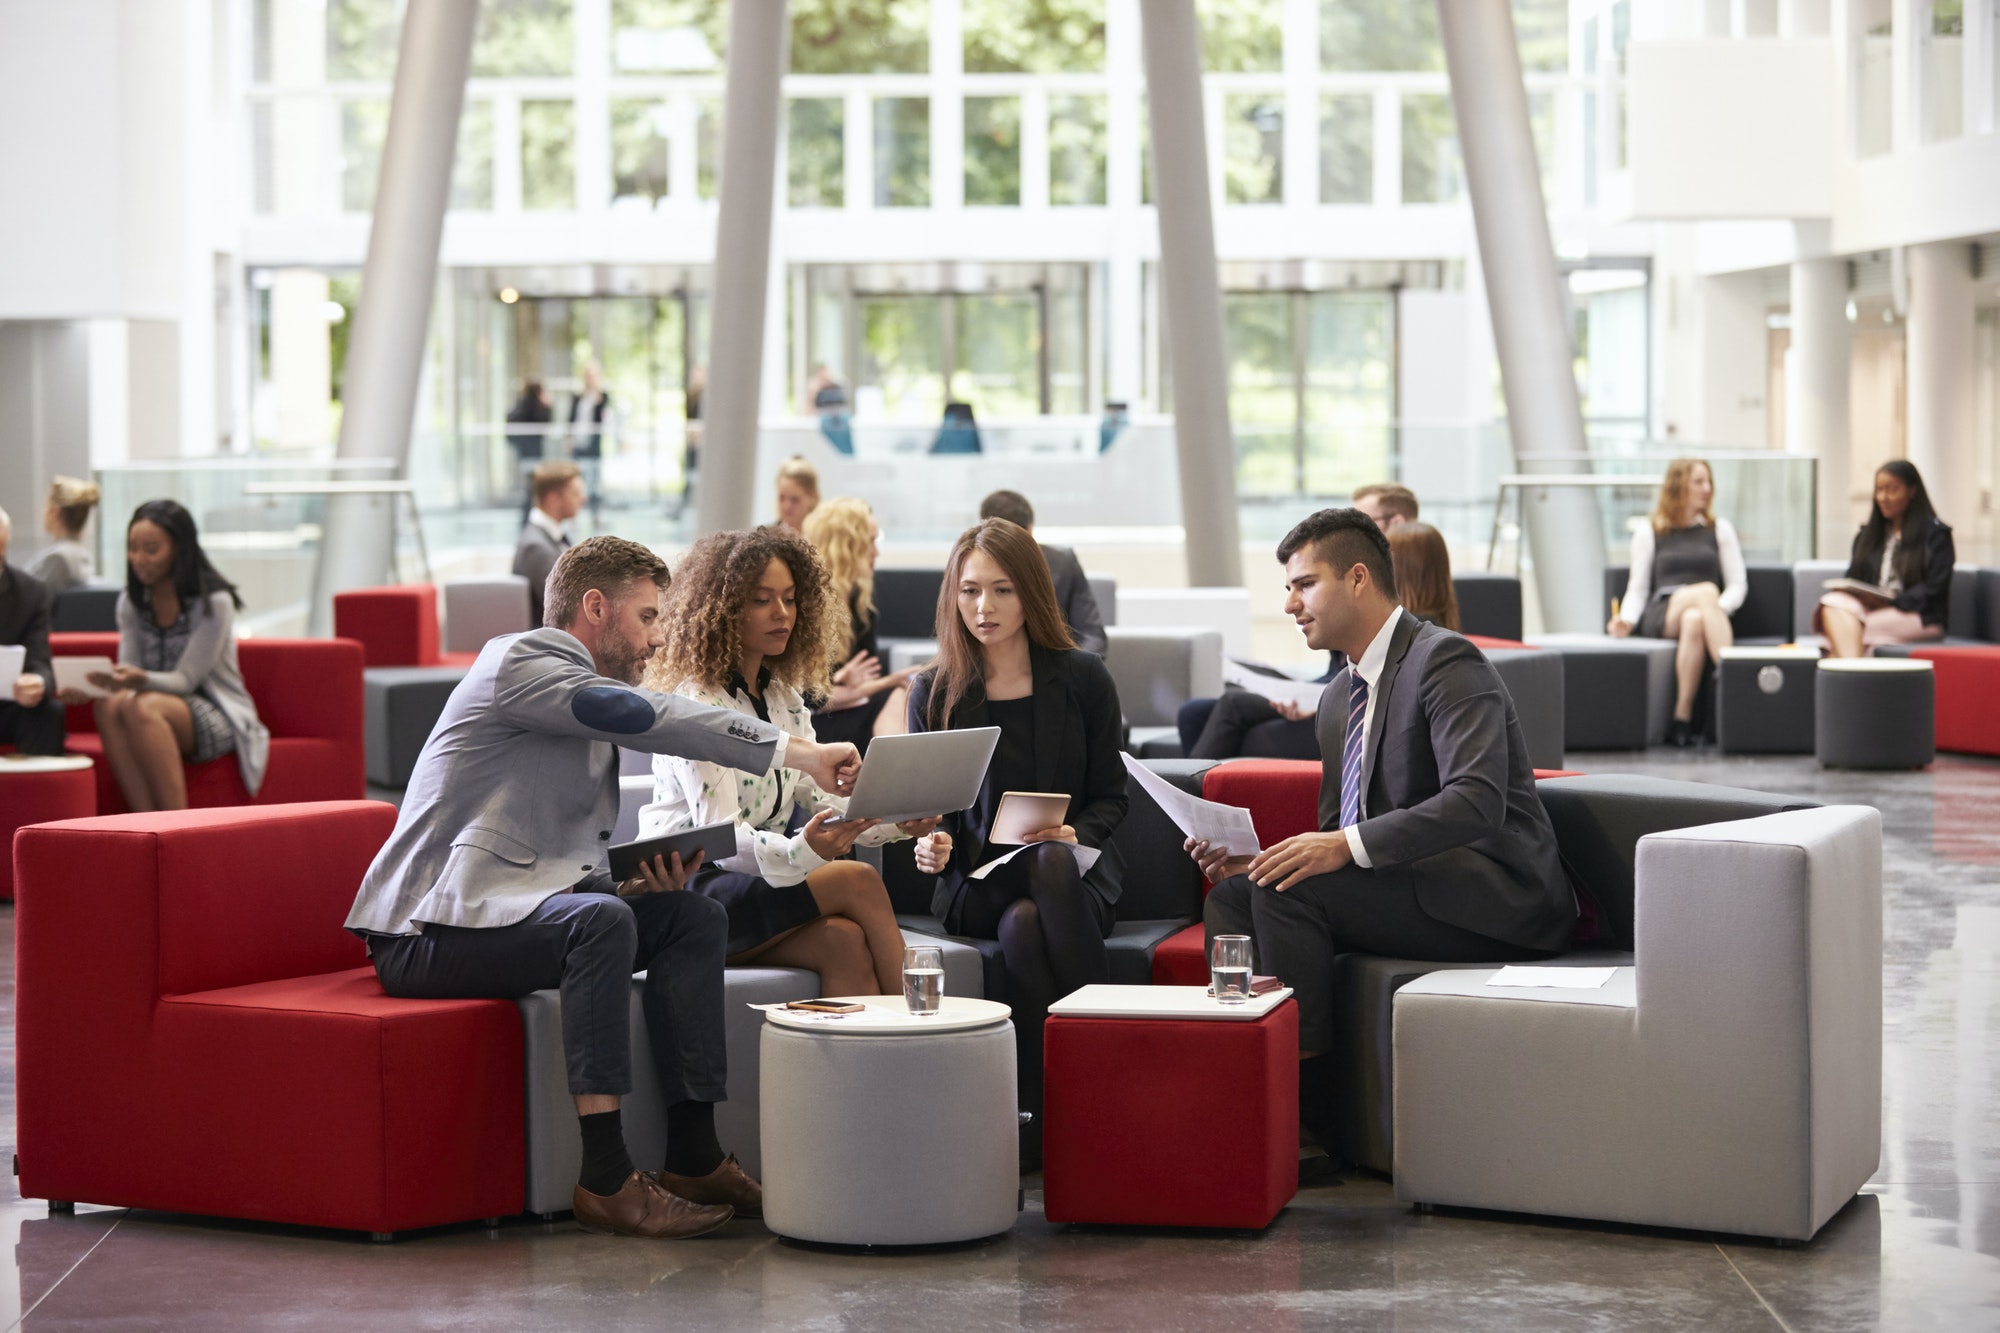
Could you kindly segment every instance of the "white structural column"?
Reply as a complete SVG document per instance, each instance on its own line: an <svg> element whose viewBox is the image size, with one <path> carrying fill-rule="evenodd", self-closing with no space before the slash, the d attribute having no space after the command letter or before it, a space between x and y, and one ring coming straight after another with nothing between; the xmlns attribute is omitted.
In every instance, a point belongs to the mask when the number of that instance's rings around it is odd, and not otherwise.
<svg viewBox="0 0 2000 1333"><path fill-rule="evenodd" d="M697 513L700 533L747 527L752 522L760 398L782 100L781 80L788 61L789 22L787 0L732 0L729 32L708 381L703 403L704 427Z"/></svg>
<svg viewBox="0 0 2000 1333"><path fill-rule="evenodd" d="M1907 329L1908 460L1920 470L1939 516L1959 530L1961 543L1970 540L1978 514L1978 471L1974 454L1976 376L1973 361L1975 310L1971 246L1962 240L1913 246L1908 250L1909 306Z"/></svg>
<svg viewBox="0 0 2000 1333"><path fill-rule="evenodd" d="M1845 311L1848 294L1847 260L1839 257L1795 260L1790 269L1791 346L1788 362L1786 417L1788 451L1812 455L1817 461L1817 554L1822 558L1845 558L1857 517L1852 495L1850 390L1851 328Z"/></svg>
<svg viewBox="0 0 2000 1333"><path fill-rule="evenodd" d="M1509 0L1439 0L1439 20L1517 464L1526 472L1587 472L1587 445L1574 375L1570 319L1553 251ZM1523 511L1546 630L1575 632L1595 630L1604 623L1604 543L1595 494L1582 489L1552 489L1523 495Z"/></svg>
<svg viewBox="0 0 2000 1333"><path fill-rule="evenodd" d="M1234 443L1228 412L1228 378L1205 129L1201 36L1192 0L1145 0L1142 29L1161 254L1159 277L1170 358L1188 579L1191 586L1239 586L1242 580Z"/></svg>
<svg viewBox="0 0 2000 1333"><path fill-rule="evenodd" d="M386 458L405 471L436 278L441 230L448 203L457 133L478 12L478 0L429 0L411 7L404 19L370 236L347 360L343 412L337 454L340 459ZM331 632L331 596L342 589L380 584L388 576L393 556L394 510L385 497L328 498L310 622L312 635Z"/></svg>

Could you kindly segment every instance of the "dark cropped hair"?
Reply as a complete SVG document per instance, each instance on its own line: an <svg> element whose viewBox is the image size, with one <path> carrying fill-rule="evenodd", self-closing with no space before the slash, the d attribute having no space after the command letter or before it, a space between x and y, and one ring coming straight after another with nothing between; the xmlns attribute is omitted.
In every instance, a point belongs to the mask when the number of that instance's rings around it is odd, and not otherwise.
<svg viewBox="0 0 2000 1333"><path fill-rule="evenodd" d="M236 608L241 611L243 603L236 586L217 571L200 546L196 523L191 513L176 500L162 499L143 503L137 508L128 524L128 538L132 528L142 521L150 522L162 529L172 542L174 553L172 581L183 607L203 601L216 592L227 592ZM134 608L149 605L149 591L139 582L128 559L127 574L127 595Z"/></svg>
<svg viewBox="0 0 2000 1333"><path fill-rule="evenodd" d="M1361 511L1349 508L1328 508L1315 512L1295 525L1279 543L1276 559L1283 565L1302 549L1311 545L1314 554L1342 574L1357 564L1365 566L1371 578L1384 593L1393 598L1397 593L1390 544L1372 519Z"/></svg>
<svg viewBox="0 0 2000 1333"><path fill-rule="evenodd" d="M1002 489L987 495L981 502L979 516L981 520L999 518L1015 524L1025 529L1032 529L1035 519L1033 508L1024 495L1012 490Z"/></svg>

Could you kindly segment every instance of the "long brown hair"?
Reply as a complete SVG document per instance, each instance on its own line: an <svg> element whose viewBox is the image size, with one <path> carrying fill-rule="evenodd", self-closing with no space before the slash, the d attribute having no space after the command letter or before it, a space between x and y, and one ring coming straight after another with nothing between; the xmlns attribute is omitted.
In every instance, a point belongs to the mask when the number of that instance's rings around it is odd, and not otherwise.
<svg viewBox="0 0 2000 1333"><path fill-rule="evenodd" d="M795 580L797 617L784 652L764 660L773 677L809 696L826 695L832 652L829 636L829 578L815 551L804 539L773 525L749 530L715 533L698 539L683 558L671 585L665 615L666 641L647 672L646 687L669 693L688 680L717 690L725 687L742 662L741 618L766 569L774 558L785 564Z"/></svg>
<svg viewBox="0 0 2000 1333"><path fill-rule="evenodd" d="M966 560L976 549L995 561L1012 582L1025 610L1024 630L1032 645L1053 651L1073 650L1076 646L1061 613L1046 560L1034 538L1022 527L1003 519L988 519L963 532L948 558L937 609L938 658L933 668L927 723L933 729L946 727L955 707L976 689L984 693L984 657L981 645L965 625L958 606L958 592Z"/></svg>
<svg viewBox="0 0 2000 1333"><path fill-rule="evenodd" d="M1460 629L1459 610L1452 578L1449 553L1441 534L1432 526L1418 522L1404 522L1388 534L1396 590L1405 609L1413 615L1430 620L1454 632Z"/></svg>
<svg viewBox="0 0 2000 1333"><path fill-rule="evenodd" d="M1656 535L1680 527L1694 468L1699 467L1708 472L1711 480L1711 498L1698 515L1704 522L1713 523L1710 507L1713 503L1714 475L1712 467L1704 460L1693 458L1680 458L1671 461L1666 468L1651 517L1651 525Z"/></svg>

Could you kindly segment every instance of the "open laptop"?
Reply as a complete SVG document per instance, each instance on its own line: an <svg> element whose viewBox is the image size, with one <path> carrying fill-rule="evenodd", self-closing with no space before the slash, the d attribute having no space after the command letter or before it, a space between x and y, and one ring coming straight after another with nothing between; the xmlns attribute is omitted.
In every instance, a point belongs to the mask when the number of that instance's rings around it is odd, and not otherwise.
<svg viewBox="0 0 2000 1333"><path fill-rule="evenodd" d="M965 810L975 803L1000 734L998 726L877 737L872 740L848 807L846 819L873 819L897 823Z"/></svg>

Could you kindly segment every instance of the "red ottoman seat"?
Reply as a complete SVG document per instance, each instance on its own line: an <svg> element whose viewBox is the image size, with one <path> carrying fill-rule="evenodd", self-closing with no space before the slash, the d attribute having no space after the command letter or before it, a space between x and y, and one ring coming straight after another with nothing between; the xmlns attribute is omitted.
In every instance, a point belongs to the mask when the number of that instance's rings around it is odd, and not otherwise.
<svg viewBox="0 0 2000 1333"><path fill-rule="evenodd" d="M1271 1222L1296 1193L1298 1146L1298 1021L1296 1004L1288 998L1256 1020L1072 1017L1052 1012L1045 1027L1044 1211L1050 1222L1262 1229Z"/></svg>
<svg viewBox="0 0 2000 1333"><path fill-rule="evenodd" d="M93 816L96 812L96 780L89 762L74 767L46 768L38 761L0 763L0 900L13 900L15 872L12 849L16 831L35 824Z"/></svg>
<svg viewBox="0 0 2000 1333"><path fill-rule="evenodd" d="M477 653L442 653L437 588L430 584L411 584L351 590L334 595L334 632L337 637L352 639L364 645L366 667L426 667L444 665L470 666Z"/></svg>
<svg viewBox="0 0 2000 1333"><path fill-rule="evenodd" d="M522 1035L518 1009L508 1001L395 1001L379 990L359 941L340 927L365 869L394 824L393 806L359 801L98 818L29 827L17 837L17 1083L20 1187L24 1196L383 1232L510 1214L523 1207Z"/></svg>
<svg viewBox="0 0 2000 1333"><path fill-rule="evenodd" d="M1984 755L2000 755L2000 711L1994 704L2000 697L2000 646L1967 646L1916 648L1909 655L1933 662L1935 689L1936 745L1939 750Z"/></svg>

